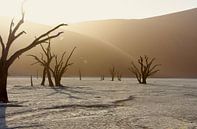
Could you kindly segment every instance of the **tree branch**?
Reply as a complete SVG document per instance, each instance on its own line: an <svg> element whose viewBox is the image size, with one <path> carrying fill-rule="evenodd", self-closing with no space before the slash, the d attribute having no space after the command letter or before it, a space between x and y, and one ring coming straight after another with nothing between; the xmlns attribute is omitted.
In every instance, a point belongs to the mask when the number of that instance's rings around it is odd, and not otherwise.
<svg viewBox="0 0 197 129"><path fill-rule="evenodd" d="M24 31L20 32L17 36L15 34L16 32L24 22L24 13L22 13L22 17L19 21L15 27L14 26L14 23L13 18L10 25L10 29L7 43L6 50L7 54L5 55L7 56L9 49L13 42L23 34L26 33ZM13 26L14 28L13 30Z"/></svg>
<svg viewBox="0 0 197 129"><path fill-rule="evenodd" d="M56 30L62 26L64 26L67 24L61 24L57 26L47 32L43 34L37 38L29 45L28 46L17 51L8 59L8 66L10 66L16 59L18 57L25 52L42 43L47 41L48 40L55 38L62 34L64 32L60 32L55 35L49 36L48 35L52 32ZM41 40L40 40L41 38L45 38ZM47 36L49 37L46 37Z"/></svg>
<svg viewBox="0 0 197 129"><path fill-rule="evenodd" d="M33 65L39 63L42 65L46 64L45 63L43 60L38 58L37 56L33 55L27 55L32 57L38 62L31 64Z"/></svg>
<svg viewBox="0 0 197 129"><path fill-rule="evenodd" d="M35 38L39 41L40 40L43 41L41 39L47 36L52 32L56 30L62 26L67 26L67 24L61 24L57 26L47 32L43 34L37 38ZM64 32L59 32L58 34L60 35L60 34ZM49 40L48 38L47 40ZM46 41L46 40L45 39L45 41Z"/></svg>
<svg viewBox="0 0 197 129"><path fill-rule="evenodd" d="M15 39L19 38L21 35L26 34L26 33L27 32L23 31L21 32L15 36Z"/></svg>
<svg viewBox="0 0 197 129"><path fill-rule="evenodd" d="M0 35L0 41L2 49L2 55L1 55L2 57L5 49L5 45L4 45L2 37Z"/></svg>

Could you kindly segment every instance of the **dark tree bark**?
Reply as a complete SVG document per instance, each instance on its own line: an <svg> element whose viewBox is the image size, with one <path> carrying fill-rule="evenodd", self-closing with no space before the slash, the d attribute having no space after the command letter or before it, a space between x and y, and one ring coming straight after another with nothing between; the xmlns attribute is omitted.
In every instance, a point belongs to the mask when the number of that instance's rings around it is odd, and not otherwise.
<svg viewBox="0 0 197 129"><path fill-rule="evenodd" d="M79 79L81 82L82 78L82 74L80 69L78 73L79 75Z"/></svg>
<svg viewBox="0 0 197 129"><path fill-rule="evenodd" d="M111 79L112 77L111 81L114 81L114 79L116 75L116 70L114 66L111 68L110 68L109 72L110 70Z"/></svg>
<svg viewBox="0 0 197 129"><path fill-rule="evenodd" d="M1 49L0 66L0 101L5 103L9 102L7 92L7 83L8 71L9 67L13 64L16 59L24 53L30 50L38 45L42 43L44 43L49 40L57 37L63 33L64 32L60 32L54 35L49 35L53 32L62 26L64 26L67 24L61 24L57 26L45 33L41 35L30 43L29 45L21 49L20 49L10 56L8 56L9 54L10 47L11 47L15 40L22 36L23 34L27 34L26 33L25 31L22 31L17 34L17 32L20 28L21 26L24 22L24 14L22 11L22 17L15 26L13 19L11 22L9 30L8 38L6 43L4 43L2 38L0 35L0 42L2 49Z"/></svg>
<svg viewBox="0 0 197 129"><path fill-rule="evenodd" d="M49 81L49 86L52 86L53 88L54 84L52 80L51 75L51 74L49 70L49 68L47 68L46 73L47 71L48 83Z"/></svg>
<svg viewBox="0 0 197 129"><path fill-rule="evenodd" d="M118 81L122 81L122 74L119 72L117 72L117 77Z"/></svg>
<svg viewBox="0 0 197 129"><path fill-rule="evenodd" d="M8 69L6 68L2 68L1 66L0 73L0 102L7 103L8 103L8 99L7 88L7 83Z"/></svg>
<svg viewBox="0 0 197 129"><path fill-rule="evenodd" d="M42 80L41 85L44 86L45 86L45 82L46 74L46 68L44 67L42 75Z"/></svg>
<svg viewBox="0 0 197 129"><path fill-rule="evenodd" d="M138 60L139 68L137 65L136 66L134 62L132 62L130 67L129 70L129 71L135 75L137 79L140 84L146 84L147 82L147 78L157 73L158 72L160 71L157 69L156 69L159 65L160 67L160 64L156 64L154 65L155 58L151 58L151 60L149 57L145 56L144 57L140 56L140 58Z"/></svg>
<svg viewBox="0 0 197 129"><path fill-rule="evenodd" d="M32 88L34 86L33 83L33 79L31 74L30 79Z"/></svg>
<svg viewBox="0 0 197 129"><path fill-rule="evenodd" d="M103 75L101 75L101 81L104 81L105 80L105 76Z"/></svg>

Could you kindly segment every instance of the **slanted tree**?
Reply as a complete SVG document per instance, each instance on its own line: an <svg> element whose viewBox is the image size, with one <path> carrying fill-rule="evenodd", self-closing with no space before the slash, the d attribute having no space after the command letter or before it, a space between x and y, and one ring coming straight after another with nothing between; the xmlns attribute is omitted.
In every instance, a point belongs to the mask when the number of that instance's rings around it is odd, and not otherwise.
<svg viewBox="0 0 197 129"><path fill-rule="evenodd" d="M49 40L47 48L44 48L42 44L40 44L40 45L42 49L43 53L39 53L41 54L41 57L39 57L35 55L28 55L31 56L37 61L31 65L37 64L41 64L39 65L43 66L43 76L41 84L42 85L44 86L45 84L45 78L47 74L49 86L54 86L54 84L52 80L50 69L50 65L52 61L52 60L54 57L51 52L51 44L50 40ZM45 57L43 56L44 54L45 56Z"/></svg>
<svg viewBox="0 0 197 129"><path fill-rule="evenodd" d="M122 74L119 72L117 72L117 77L118 81L122 81Z"/></svg>
<svg viewBox="0 0 197 129"><path fill-rule="evenodd" d="M7 42L4 41L0 35L0 42L2 49L1 48L0 66L0 102L7 103L9 102L8 97L7 90L7 86L8 70L13 63L14 63L16 59L24 53L30 50L36 46L42 43L44 43L50 39L56 38L57 37L63 33L64 32L59 32L56 34L50 34L62 26L64 26L67 24L61 24L55 27L48 31L36 38L28 45L27 46L16 51L13 55L9 56L11 46L15 43L16 40L24 34L26 34L25 30L18 33L17 32L20 28L21 26L24 22L24 12L22 12L22 17L15 26L14 21L15 20L12 20L9 28L9 32Z"/></svg>
<svg viewBox="0 0 197 129"><path fill-rule="evenodd" d="M113 67L109 69L110 74L112 79L111 78L111 82L112 80L113 82L116 75L116 70L114 66L111 66Z"/></svg>
<svg viewBox="0 0 197 129"><path fill-rule="evenodd" d="M159 73L159 69L156 68L161 65L159 64L154 64L154 60L155 62L156 58L150 58L147 56L143 56L145 57L140 56L139 60L138 58L138 64L140 65L136 65L132 60L131 65L129 68L129 71L135 75L137 79L140 84L146 84L147 82L147 78L157 73L158 71Z"/></svg>
<svg viewBox="0 0 197 129"><path fill-rule="evenodd" d="M55 85L58 86L62 86L61 81L63 74L68 70L69 66L73 65L73 63L70 63L70 60L76 48L77 47L74 47L71 52L67 58L65 58L66 52L63 53L60 59L59 60L57 55L54 55L55 59L55 65L52 69L50 66L50 70L52 73L55 81ZM64 61L65 59L65 63Z"/></svg>

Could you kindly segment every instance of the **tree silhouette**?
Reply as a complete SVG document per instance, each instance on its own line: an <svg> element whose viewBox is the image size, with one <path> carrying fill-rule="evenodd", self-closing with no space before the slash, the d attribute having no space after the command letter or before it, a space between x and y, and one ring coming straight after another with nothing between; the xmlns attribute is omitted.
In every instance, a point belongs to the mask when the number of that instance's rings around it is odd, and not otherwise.
<svg viewBox="0 0 197 129"><path fill-rule="evenodd" d="M82 74L80 68L78 72L79 75L79 79L81 82L82 78Z"/></svg>
<svg viewBox="0 0 197 129"><path fill-rule="evenodd" d="M110 74L112 79L111 78L111 82L112 80L113 82L116 75L116 70L114 66L111 66L113 67L109 69Z"/></svg>
<svg viewBox="0 0 197 129"><path fill-rule="evenodd" d="M64 26L67 24L60 24L43 34L36 38L27 46L16 51L13 55L9 56L10 47L16 42L13 42L24 34L26 34L25 30L18 33L17 32L21 26L24 22L24 13L22 10L22 17L15 26L14 24L14 20L12 20L9 29L9 33L8 38L6 44L3 40L1 35L0 38L0 42L2 49L1 49L0 66L0 101L5 103L9 102L8 99L7 90L7 86L8 70L10 66L14 63L16 59L24 53L30 50L36 46L42 43L44 43L50 39L56 38L57 37L63 33L64 32L58 32L57 34L51 35L50 34L62 26Z"/></svg>
<svg viewBox="0 0 197 129"><path fill-rule="evenodd" d="M101 75L101 81L104 81L105 80L105 76L103 75Z"/></svg>
<svg viewBox="0 0 197 129"><path fill-rule="evenodd" d="M65 58L65 56L66 52L64 52L59 60L58 61L58 56L56 55L54 55L55 60L55 64L54 68L51 68L50 66L50 71L51 71L55 80L55 85L58 86L62 86L61 81L61 79L63 75L68 69L69 66L73 65L73 63L70 63L70 60L76 48L75 46L67 58ZM63 61L66 60L65 62Z"/></svg>
<svg viewBox="0 0 197 129"><path fill-rule="evenodd" d="M159 66L161 65L159 64L155 64L154 66L154 62L156 58L150 58L147 56L143 56L145 57L140 56L140 59L139 57L138 62L139 66L138 66L133 62L131 62L131 67L130 65L129 71L135 75L137 79L140 84L145 84L147 83L146 79L147 81L147 78L153 75L158 72L159 72L159 69L155 69Z"/></svg>
<svg viewBox="0 0 197 129"><path fill-rule="evenodd" d="M32 74L30 77L31 87L35 86L33 85L33 81Z"/></svg>
<svg viewBox="0 0 197 129"><path fill-rule="evenodd" d="M45 80L46 74L47 74L49 85L50 86L54 86L54 84L51 77L50 69L50 65L54 56L52 56L51 49L51 44L50 40L49 40L47 48L44 48L42 44L40 44L40 45L42 49L43 53L40 53L41 55L40 59L38 56L34 55L28 55L31 56L36 60L35 64L34 62L33 65L39 63L42 67L43 65L43 76L42 80L41 85L45 85ZM45 56L45 57L43 56L44 54Z"/></svg>
<svg viewBox="0 0 197 129"><path fill-rule="evenodd" d="M122 74L119 72L117 72L117 77L118 81L122 81Z"/></svg>

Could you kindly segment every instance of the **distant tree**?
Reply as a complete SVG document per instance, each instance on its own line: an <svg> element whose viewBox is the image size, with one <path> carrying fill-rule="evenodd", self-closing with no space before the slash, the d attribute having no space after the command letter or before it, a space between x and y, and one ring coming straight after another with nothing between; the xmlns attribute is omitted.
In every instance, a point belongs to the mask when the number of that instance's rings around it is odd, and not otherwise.
<svg viewBox="0 0 197 129"><path fill-rule="evenodd" d="M105 80L105 76L103 75L101 75L101 81L104 81Z"/></svg>
<svg viewBox="0 0 197 129"><path fill-rule="evenodd" d="M36 78L39 79L39 74L37 70L36 74Z"/></svg>
<svg viewBox="0 0 197 129"><path fill-rule="evenodd" d="M33 88L33 79L31 74L30 79L31 85Z"/></svg>
<svg viewBox="0 0 197 129"><path fill-rule="evenodd" d="M147 56L143 56L145 57L140 56L140 59L139 57L138 62L139 66L138 66L133 62L131 62L131 67L130 65L129 71L135 75L137 79L140 84L145 84L147 83L146 79L147 81L147 78L157 73L158 71L159 73L159 69L156 68L161 65L159 64L154 64L154 62L156 58L150 58Z"/></svg>
<svg viewBox="0 0 197 129"><path fill-rule="evenodd" d="M118 81L122 81L122 74L119 72L117 72L117 77Z"/></svg>
<svg viewBox="0 0 197 129"><path fill-rule="evenodd" d="M82 78L82 74L80 68L78 72L79 75L79 79L81 82Z"/></svg>
<svg viewBox="0 0 197 129"><path fill-rule="evenodd" d="M24 22L24 12L22 12L22 17L15 26L14 21L12 19L9 30L8 38L6 43L4 42L1 36L0 37L0 42L2 49L1 48L0 66L0 102L7 103L9 102L7 92L7 86L8 70L10 67L15 61L20 56L24 53L30 50L36 46L42 43L44 43L50 39L56 38L57 37L63 33L64 32L60 32L54 35L49 35L53 32L62 26L64 26L67 24L61 24L57 26L43 34L36 38L27 46L18 50L13 54L10 56L9 57L10 52L10 48L16 40L24 34L26 34L26 32L24 31L22 31L17 34L16 33Z"/></svg>
<svg viewBox="0 0 197 129"><path fill-rule="evenodd" d="M50 66L50 70L52 73L55 81L55 85L58 86L62 86L61 81L63 74L68 70L69 66L73 65L73 63L70 63L70 60L76 48L75 46L67 58L65 58L65 56L66 52L64 52L59 60L58 61L58 56L56 55L54 55L55 59L55 64L54 68L51 68ZM65 63L64 61L65 59Z"/></svg>
<svg viewBox="0 0 197 129"><path fill-rule="evenodd" d="M47 74L49 85L50 86L54 86L51 75L50 70L50 65L52 61L52 60L54 57L51 52L51 43L49 39L47 48L44 48L42 44L40 44L40 45L42 49L43 53L39 53L41 54L41 57L39 57L35 55L28 55L31 56L37 61L31 65L37 64L41 64L39 65L43 66L43 73L41 85L45 85L45 78Z"/></svg>
<svg viewBox="0 0 197 129"><path fill-rule="evenodd" d="M113 82L116 75L116 70L114 66L111 66L113 67L109 69L110 74L112 79L111 78L111 82L112 80Z"/></svg>

